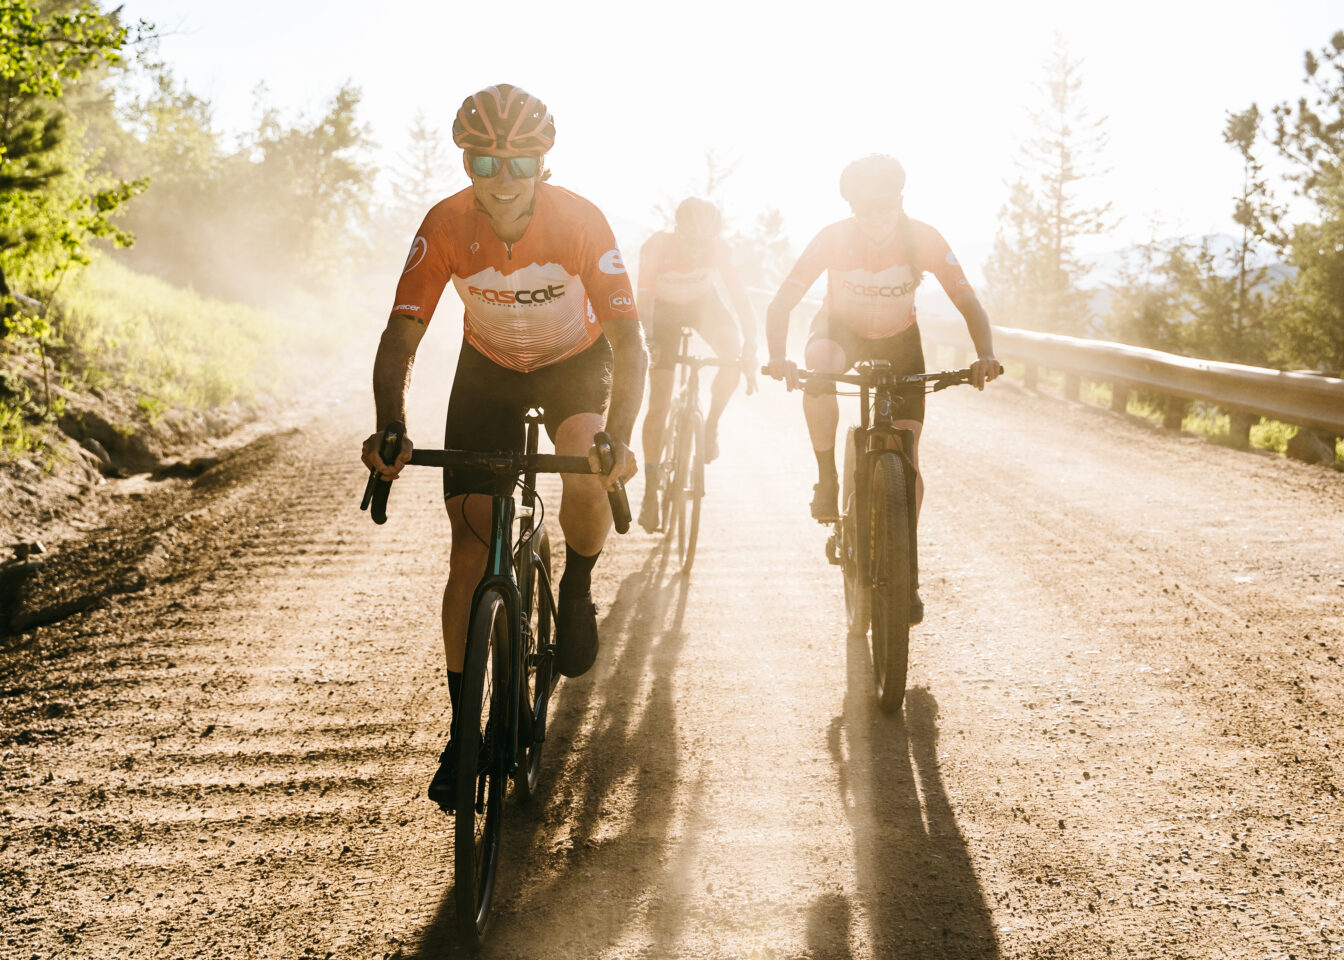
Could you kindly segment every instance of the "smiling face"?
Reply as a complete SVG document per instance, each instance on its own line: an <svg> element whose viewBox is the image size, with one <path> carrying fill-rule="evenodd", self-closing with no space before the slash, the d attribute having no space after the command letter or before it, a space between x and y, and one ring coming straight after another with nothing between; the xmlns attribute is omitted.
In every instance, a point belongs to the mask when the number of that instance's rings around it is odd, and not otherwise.
<svg viewBox="0 0 1344 960"><path fill-rule="evenodd" d="M467 150L464 154L464 168L471 179L475 196L491 220L499 226L513 224L530 214L541 169L539 162L537 176L521 177L515 174L510 163L502 162L493 176L485 177L473 171L471 162L472 152Z"/></svg>
<svg viewBox="0 0 1344 960"><path fill-rule="evenodd" d="M850 204L859 230L870 240L876 243L883 243L895 233L899 224L902 207L902 196L899 192L855 198Z"/></svg>

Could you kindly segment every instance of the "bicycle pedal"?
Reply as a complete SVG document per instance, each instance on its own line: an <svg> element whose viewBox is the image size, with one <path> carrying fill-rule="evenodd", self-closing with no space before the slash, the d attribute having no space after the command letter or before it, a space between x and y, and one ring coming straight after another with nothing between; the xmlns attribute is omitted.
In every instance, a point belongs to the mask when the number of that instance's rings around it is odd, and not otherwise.
<svg viewBox="0 0 1344 960"><path fill-rule="evenodd" d="M827 538L825 549L827 559L831 565L842 565L842 559L839 554L838 545L836 536L833 534Z"/></svg>

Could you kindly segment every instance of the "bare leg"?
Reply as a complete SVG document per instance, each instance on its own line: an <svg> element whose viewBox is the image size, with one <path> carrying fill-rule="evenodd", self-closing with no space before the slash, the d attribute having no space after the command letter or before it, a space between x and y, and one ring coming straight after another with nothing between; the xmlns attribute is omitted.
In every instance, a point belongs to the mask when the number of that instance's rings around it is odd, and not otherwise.
<svg viewBox="0 0 1344 960"><path fill-rule="evenodd" d="M821 452L834 449L839 416L837 399L833 393L814 395L805 393L803 399L803 409L814 451ZM813 371L831 374L841 374L849 365L843 349L835 340L817 339L808 344L805 354L805 365Z"/></svg>
<svg viewBox="0 0 1344 960"><path fill-rule="evenodd" d="M443 644L447 670L456 673L462 672L466 637L470 614L470 605L475 589L486 569L492 510L491 497L484 495L458 495L446 501L452 532L449 577L443 595L442 616Z"/></svg>

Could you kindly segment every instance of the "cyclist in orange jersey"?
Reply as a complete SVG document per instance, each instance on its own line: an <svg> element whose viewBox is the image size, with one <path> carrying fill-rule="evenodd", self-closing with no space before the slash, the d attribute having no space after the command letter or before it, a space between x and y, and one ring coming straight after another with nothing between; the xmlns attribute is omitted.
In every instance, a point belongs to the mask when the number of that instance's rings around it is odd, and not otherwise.
<svg viewBox="0 0 1344 960"><path fill-rule="evenodd" d="M823 229L804 251L767 309L768 374L798 387L797 366L786 358L787 329L791 312L824 271L827 275L827 294L813 321L805 354L806 367L821 373L841 373L860 360L888 360L898 376L924 372L924 360L915 307L915 292L925 271L933 274L964 318L979 358L971 365L973 385L980 389L1003 372L994 355L989 319L946 241L932 226L906 216L903 207L904 169L893 157L875 154L850 163L841 174L840 191L855 215ZM835 460L838 402L833 394L803 396L803 408L819 470L810 511L818 521L838 519L838 481ZM911 431L915 442L909 454L916 469L924 412L924 391L921 385L904 391L898 428ZM912 597L912 623L922 619L922 605L917 594ZM916 511L922 502L923 480L916 474Z"/></svg>
<svg viewBox="0 0 1344 960"><path fill-rule="evenodd" d="M642 433L646 464L655 464L660 454L672 391L681 327L690 327L698 331L718 357L739 362L720 367L711 385L711 401L705 424L706 463L718 457L717 428L721 416L743 373L746 377L748 396L755 391L756 346L755 319L747 293L734 265L729 245L720 235L722 221L718 208L708 200L690 197L677 206L674 230L654 233L641 248L637 300L653 357L648 402ZM638 520L647 532L656 529L659 521L656 483L648 482ZM740 334L714 286L716 277L723 283L734 305Z"/></svg>
<svg viewBox="0 0 1344 960"><path fill-rule="evenodd" d="M605 428L615 444L615 467L605 476L564 475L559 520L566 542L567 559L559 586L555 665L564 676L578 676L592 667L598 647L596 610L590 596L591 573L612 523L605 491L635 475L638 462L628 443L642 398L647 360L629 278L607 221L590 201L549 183L544 158L554 141L554 121L545 104L518 87L500 83L466 98L452 127L471 186L431 207L412 244L373 366L377 430L363 443L362 461L391 481L411 456L409 436L394 464L383 463L377 451L382 429L393 420L405 421L405 398L416 349L450 280L465 306L463 341L448 406L444 447L478 451L523 451L524 415L532 405L544 408L545 426L559 455L597 455L590 449L594 435ZM486 568L491 513L490 476L485 470L445 469L444 496L452 530L449 576L443 597L442 626L450 694L455 704L460 691L466 633L473 593ZM446 748L428 793L436 803L451 799L455 778Z"/></svg>

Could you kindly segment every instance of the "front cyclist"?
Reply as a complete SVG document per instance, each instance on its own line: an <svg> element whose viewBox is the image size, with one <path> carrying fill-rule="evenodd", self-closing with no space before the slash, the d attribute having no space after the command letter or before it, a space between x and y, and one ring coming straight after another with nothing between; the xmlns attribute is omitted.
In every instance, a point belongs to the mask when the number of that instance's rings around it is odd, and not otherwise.
<svg viewBox="0 0 1344 960"><path fill-rule="evenodd" d="M578 676L592 667L598 647L596 611L590 597L590 575L612 523L605 492L634 475L638 465L628 444L643 392L646 357L629 280L607 220L595 206L572 192L547 184L544 156L554 143L554 120L544 104L520 88L500 83L464 100L453 127L454 144L462 148L471 186L433 206L415 237L374 362L374 388L378 430L363 443L363 462L392 480L411 456L409 437L394 465L383 464L376 449L385 424L405 418L405 397L416 350L449 280L465 305L463 342L449 400L445 437L446 448L479 451L523 451L525 436L523 417L530 406L544 407L546 428L559 455L589 455L594 434L606 429L616 446L614 469L605 477L564 475L559 519L566 541L566 563L559 587L555 664L562 675ZM442 629L451 700L458 701L471 598L487 564L487 542L481 536L491 525L490 474L484 470L445 469L443 483L452 534L449 575L443 598ZM451 802L455 776L446 748L428 794L442 805Z"/></svg>
<svg viewBox="0 0 1344 960"><path fill-rule="evenodd" d="M840 191L855 216L826 227L809 243L766 311L770 375L798 387L797 366L785 358L789 315L823 271L827 273L827 294L813 322L804 356L808 369L837 375L861 360L887 360L896 376L925 372L921 339L916 322L915 293L923 272L932 272L963 316L979 358L971 366L972 384L979 390L1003 371L994 356L989 319L946 241L931 225L909 218L903 210L904 169L893 157L873 154L850 163L841 174ZM838 404L834 393L803 396L803 407L819 470L810 511L821 522L838 519L838 483L835 456ZM918 470L918 446L924 414L924 388L919 386L900 392L904 399L897 428L910 430L915 440L909 456ZM912 597L911 623L921 621L923 608L917 594ZM916 511L922 502L923 480L916 474Z"/></svg>
<svg viewBox="0 0 1344 960"><path fill-rule="evenodd" d="M705 424L706 463L718 457L717 431L719 419L745 370L748 395L755 391L755 319L745 288L733 264L730 248L720 234L722 223L719 209L709 200L690 197L677 206L674 230L656 233L642 246L639 261L638 303L654 357L642 437L646 464L658 463L673 386L681 327L695 328L719 358L735 362L721 366L711 385L711 401ZM651 533L659 524L656 482L648 479L638 522ZM736 310L738 328L714 287L716 274L726 288Z"/></svg>

